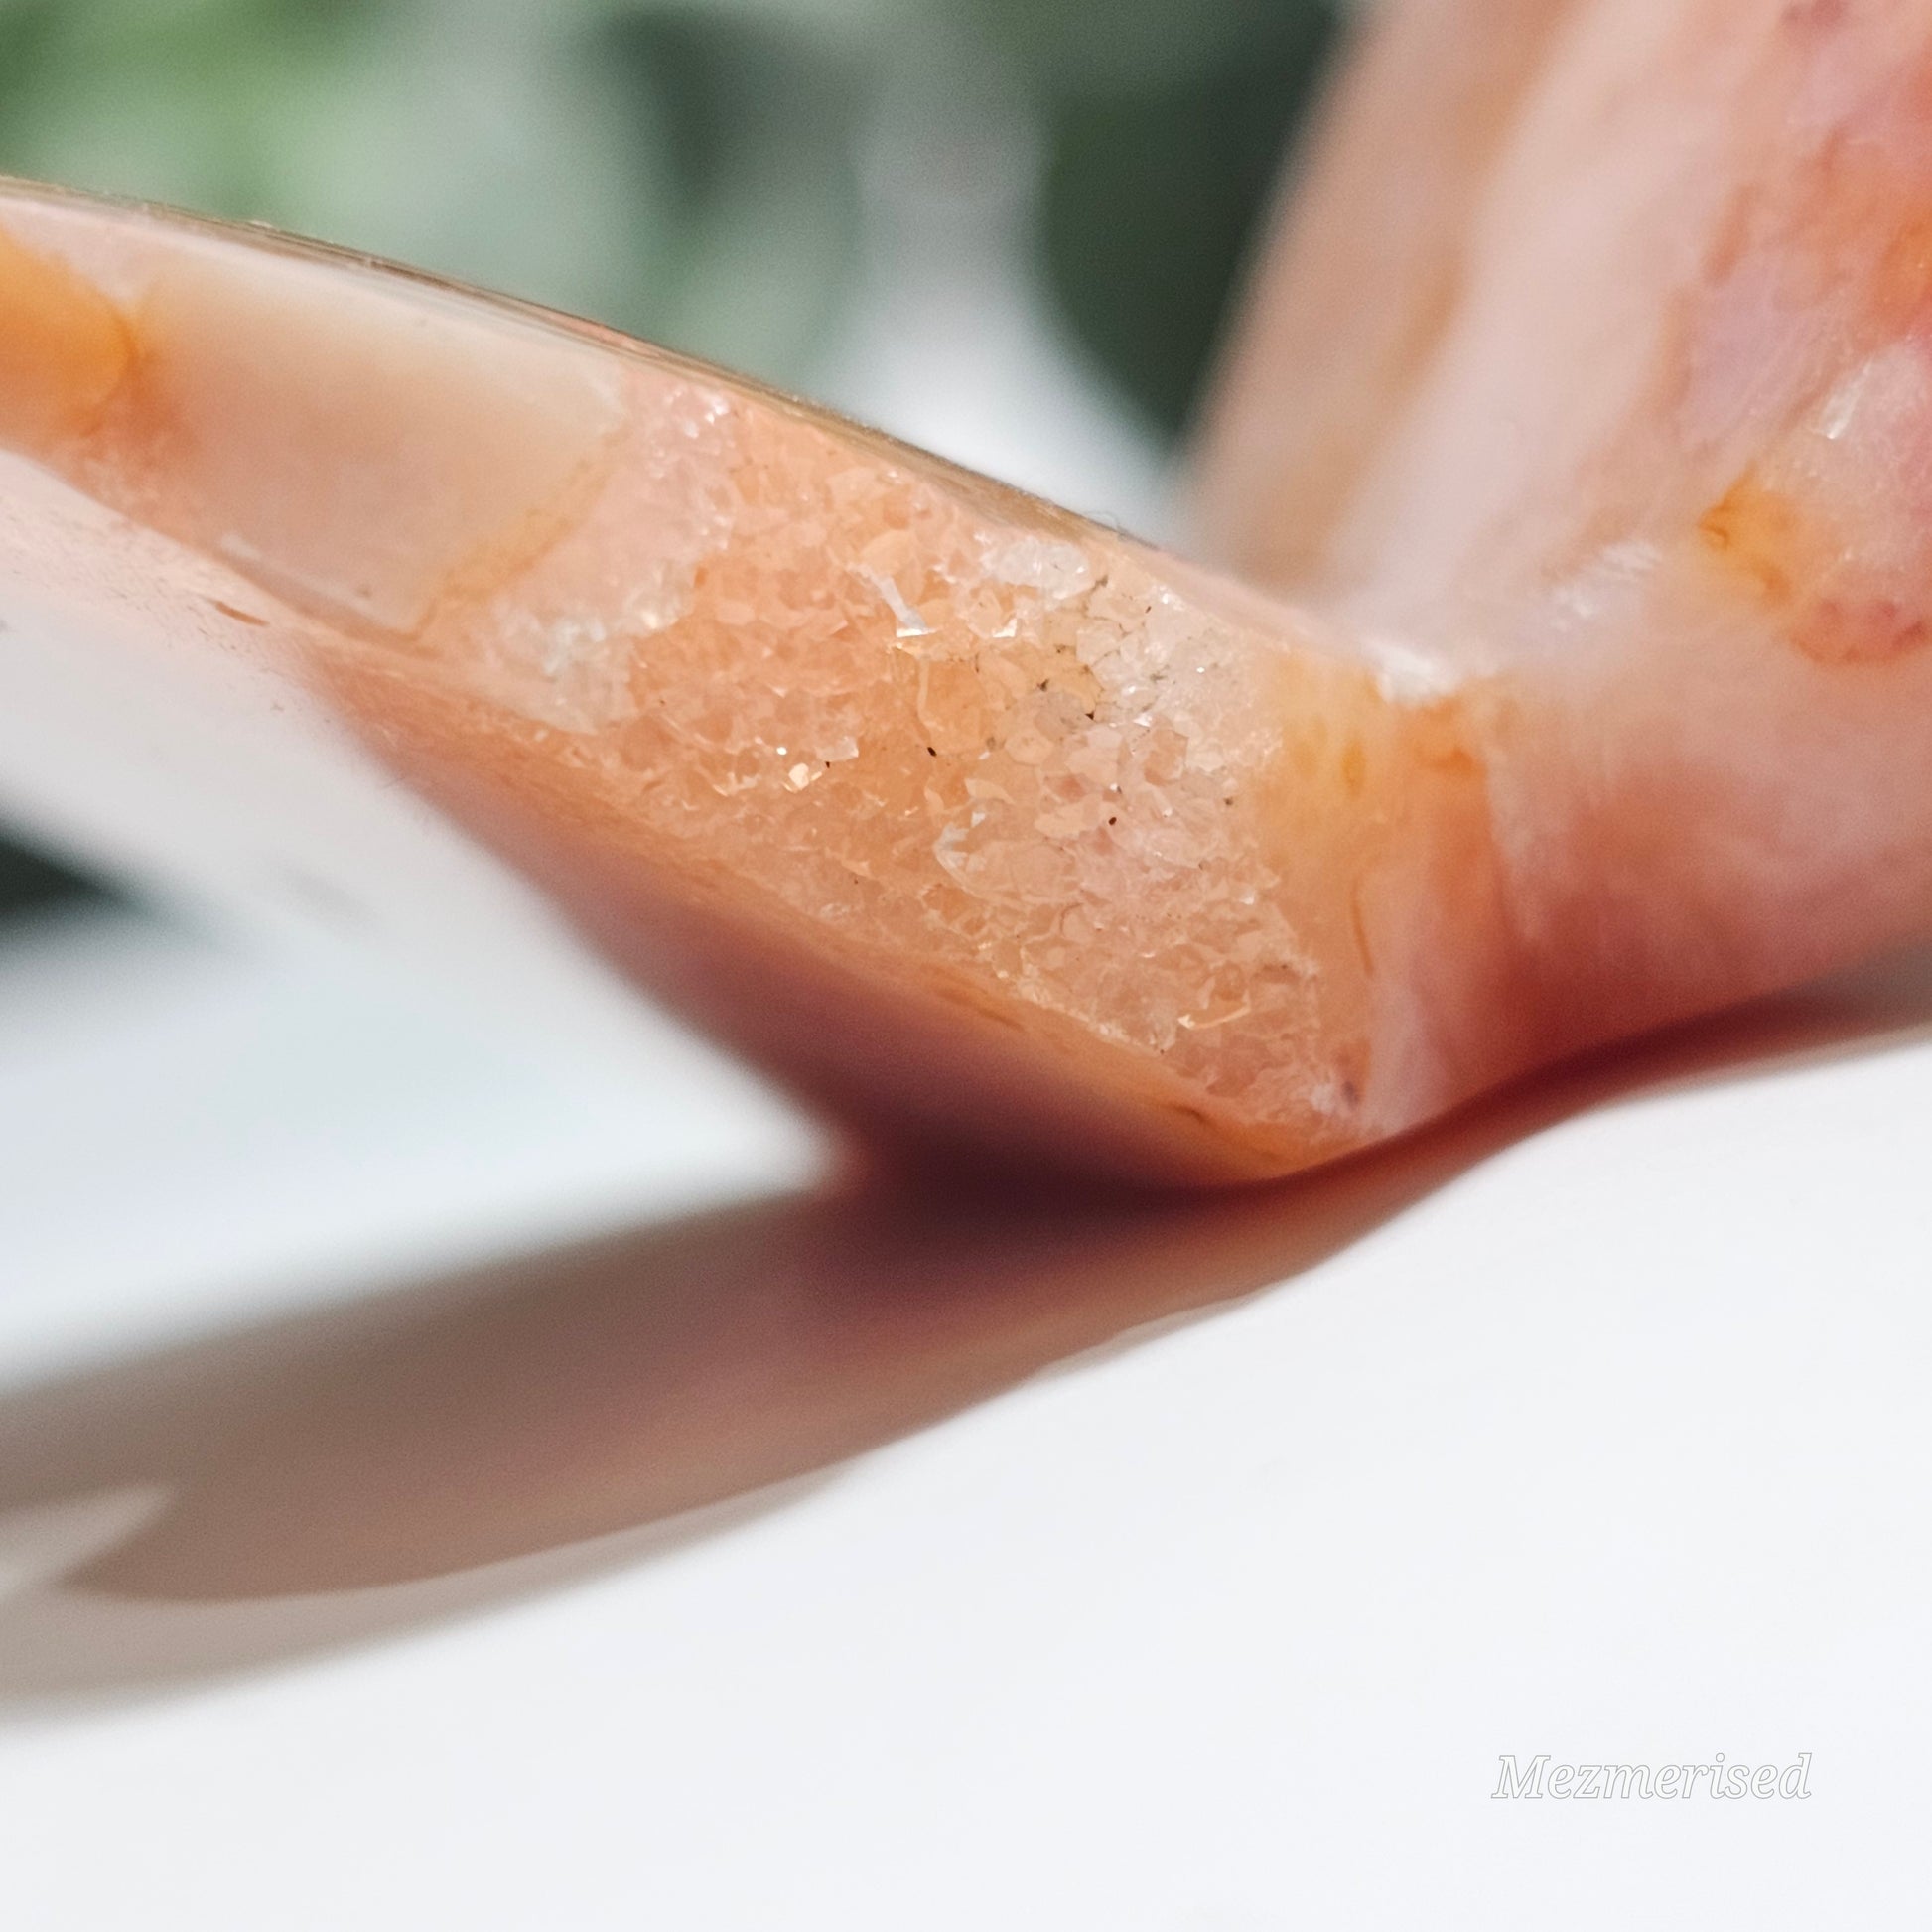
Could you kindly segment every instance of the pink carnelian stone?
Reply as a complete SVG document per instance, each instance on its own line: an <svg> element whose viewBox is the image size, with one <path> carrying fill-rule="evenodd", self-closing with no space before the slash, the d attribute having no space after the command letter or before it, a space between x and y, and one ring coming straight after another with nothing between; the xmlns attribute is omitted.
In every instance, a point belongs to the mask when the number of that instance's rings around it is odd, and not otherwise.
<svg viewBox="0 0 1932 1932"><path fill-rule="evenodd" d="M606 955L818 1101L909 1139L1161 1180L1236 1179L1286 1172L1412 1126L1515 1071L1609 1035L1774 987L1932 926L1932 2L1788 6L1721 0L1414 0L1384 8L1263 277L1212 416L1198 492L1206 541L1265 598L782 397L609 335L299 247L26 189L0 194L0 440L15 454L0 523L0 593L126 612L176 650L245 652L350 731L379 764L534 882Z"/></svg>

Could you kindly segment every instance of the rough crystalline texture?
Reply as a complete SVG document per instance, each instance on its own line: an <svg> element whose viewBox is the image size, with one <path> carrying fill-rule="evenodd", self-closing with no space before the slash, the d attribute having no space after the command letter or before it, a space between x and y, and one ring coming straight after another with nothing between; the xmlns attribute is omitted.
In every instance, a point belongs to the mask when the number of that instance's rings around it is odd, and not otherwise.
<svg viewBox="0 0 1932 1932"><path fill-rule="evenodd" d="M1202 521L1220 561L1305 596L1369 644L1388 638L1470 704L1491 693L1480 753L1508 934L1533 1010L1518 1015L1510 1045L1545 1053L1789 982L1932 926L1932 7L1919 0L1498 0L1494 8L1418 0L1392 9L1355 74L1260 285L1214 411L1202 469ZM1409 121L1394 112L1403 98L1437 102ZM1509 34L1468 31L1491 14Z"/></svg>
<svg viewBox="0 0 1932 1932"><path fill-rule="evenodd" d="M606 955L814 1098L901 1139L1167 1180L1280 1173L1411 1126L1536 1061L1846 961L1932 923L1932 0L1415 0L1391 7L1332 115L1214 410L1200 486L1204 539L1263 596L783 399L621 340L319 253L25 190L0 197L0 439L137 538L194 560L178 584L151 562L138 593L145 622L281 668L410 786L531 878ZM0 575L118 582L93 535L50 506L8 524Z"/></svg>

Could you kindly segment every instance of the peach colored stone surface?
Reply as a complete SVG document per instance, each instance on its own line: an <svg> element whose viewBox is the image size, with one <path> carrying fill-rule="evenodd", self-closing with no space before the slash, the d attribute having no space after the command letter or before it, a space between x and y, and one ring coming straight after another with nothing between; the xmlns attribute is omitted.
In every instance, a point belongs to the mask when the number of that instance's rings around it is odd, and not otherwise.
<svg viewBox="0 0 1932 1932"><path fill-rule="evenodd" d="M276 668L420 794L534 881L609 957L812 1097L897 1137L1163 1179L1229 1179L1288 1171L1408 1127L1534 1062L1832 966L1932 926L1932 5L1663 0L1416 0L1393 7L1331 119L1211 419L1200 488L1207 542L1265 598L788 400L613 337L318 252L20 188L0 196L0 439L184 565L145 569L144 623ZM102 545L21 512L0 572L100 584Z"/></svg>

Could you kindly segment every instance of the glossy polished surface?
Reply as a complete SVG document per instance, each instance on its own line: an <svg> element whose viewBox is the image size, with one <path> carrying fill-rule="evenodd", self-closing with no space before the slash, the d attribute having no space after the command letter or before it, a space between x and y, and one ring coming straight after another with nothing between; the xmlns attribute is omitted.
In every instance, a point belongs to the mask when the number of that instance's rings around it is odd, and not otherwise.
<svg viewBox="0 0 1932 1932"><path fill-rule="evenodd" d="M1388 842L1365 791L1368 750L1327 737L1358 718L1408 759L1366 672L1316 649L1298 622L1097 527L728 378L641 348L341 260L60 199L17 195L0 209L10 235L0 325L29 346L11 378L13 442L37 467L9 478L7 573L23 635L64 626L59 651L123 653L205 682L238 665L344 749L329 777L339 793L378 762L517 866L622 966L816 1096L898 1129L1170 1177L1266 1172L1361 1139L1370 998L1346 885L1364 852ZM382 855L347 850L320 869L356 902ZM1308 778L1283 790L1279 718L1302 715Z"/></svg>
<svg viewBox="0 0 1932 1932"><path fill-rule="evenodd" d="M376 925L430 926L451 866L524 894L512 938L477 934L447 951L595 953L825 1107L901 1148L1171 1182L1289 1172L1409 1128L1539 1061L1837 967L1924 931L1932 911L1926 527L1932 527L1932 299L1920 209L1932 197L1932 17L1912 0L1854 7L1516 4L1492 35L1461 37L1462 9L1423 0L1376 29L1235 358L1203 470L1206 532L1231 564L1299 600L1280 604L779 396L610 336L315 250L21 188L0 196L0 438L12 449L0 527L0 601L30 667L0 770L29 801L156 860L144 823L184 810L249 826L265 870ZM97 770L128 694L158 682L186 732L137 715L138 770ZM75 728L59 750L35 713L67 706Z"/></svg>

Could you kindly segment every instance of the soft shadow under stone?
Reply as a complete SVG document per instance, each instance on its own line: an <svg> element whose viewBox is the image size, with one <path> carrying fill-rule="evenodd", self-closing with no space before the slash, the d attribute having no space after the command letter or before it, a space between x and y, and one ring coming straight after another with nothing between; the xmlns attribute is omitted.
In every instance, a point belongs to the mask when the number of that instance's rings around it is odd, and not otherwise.
<svg viewBox="0 0 1932 1932"><path fill-rule="evenodd" d="M1159 1334L1256 1292L1278 1291L1498 1151L1585 1108L1665 1083L1748 1076L1782 1060L1879 1049L1932 1027L1932 954L1923 954L1684 1029L1520 1085L1423 1133L1272 1187L1173 1197L977 1194L890 1180L756 1202L433 1280L395 1284L344 1305L199 1339L0 1396L0 1722L46 1721L344 1648L566 1587L804 1500L855 1458L1075 1357Z"/></svg>

